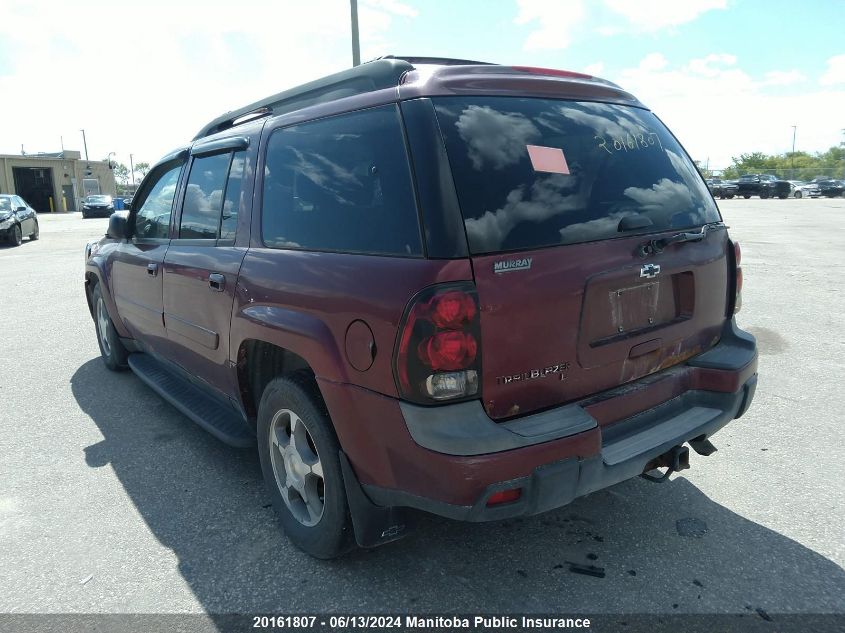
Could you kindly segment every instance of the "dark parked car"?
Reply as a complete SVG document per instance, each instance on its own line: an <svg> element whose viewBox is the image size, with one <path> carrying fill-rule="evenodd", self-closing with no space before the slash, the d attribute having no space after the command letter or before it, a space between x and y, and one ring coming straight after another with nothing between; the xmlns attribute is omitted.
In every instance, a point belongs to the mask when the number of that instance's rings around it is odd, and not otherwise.
<svg viewBox="0 0 845 633"><path fill-rule="evenodd" d="M5 241L16 246L21 244L23 237L27 237L31 240L37 240L39 236L39 225L36 211L18 195L2 194L0 198L0 241Z"/></svg>
<svg viewBox="0 0 845 633"><path fill-rule="evenodd" d="M793 188L789 181L777 179L775 176L767 174L752 174L741 176L737 182L738 188L737 194L747 199L754 195L764 198L772 198L777 197L783 199L790 197Z"/></svg>
<svg viewBox="0 0 845 633"><path fill-rule="evenodd" d="M832 179L828 180L817 181L817 185L821 196L826 197L842 197L845 193L845 181Z"/></svg>
<svg viewBox="0 0 845 633"><path fill-rule="evenodd" d="M629 94L610 82L575 73L424 58L383 58L271 97L214 119L186 146L164 157L144 179L129 211L112 214L106 237L86 247L85 289L104 363L112 370L128 366L157 393L226 443L257 448L266 485L285 530L294 543L316 557L335 557L353 542L370 547L400 538L408 531L408 507L471 522L537 514L642 473L653 479L688 467L688 444L703 456L715 451L709 437L749 408L757 380L756 340L735 325L742 284L739 252L693 162L660 120Z"/></svg>
<svg viewBox="0 0 845 633"><path fill-rule="evenodd" d="M725 199L733 199L737 193L738 187L736 183L718 178L712 178L707 180L706 181L707 185L714 197Z"/></svg>
<svg viewBox="0 0 845 633"><path fill-rule="evenodd" d="M82 209L82 218L99 217L108 217L115 211L114 202L112 196L108 195L89 195L83 200Z"/></svg>

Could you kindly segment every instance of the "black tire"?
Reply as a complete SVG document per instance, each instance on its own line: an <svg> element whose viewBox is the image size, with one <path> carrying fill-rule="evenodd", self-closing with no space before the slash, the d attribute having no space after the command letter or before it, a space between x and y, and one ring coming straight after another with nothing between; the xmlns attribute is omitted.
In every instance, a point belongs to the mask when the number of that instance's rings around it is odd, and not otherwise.
<svg viewBox="0 0 845 633"><path fill-rule="evenodd" d="M786 199L788 198L788 194L784 193L778 195L779 199Z"/></svg>
<svg viewBox="0 0 845 633"><path fill-rule="evenodd" d="M20 225L15 224L12 228L8 235L9 243L13 246L20 246L22 242L22 235Z"/></svg>
<svg viewBox="0 0 845 633"><path fill-rule="evenodd" d="M103 362L110 371L121 371L126 369L128 352L121 341L108 314L99 283L93 287L92 300L94 319L98 345L100 349Z"/></svg>
<svg viewBox="0 0 845 633"><path fill-rule="evenodd" d="M275 510L290 541L303 551L319 559L332 559L345 553L354 547L354 538L339 458L339 445L326 408L311 377L306 374L294 374L273 379L264 390L259 407L257 425L259 455L263 476ZM289 434L293 436L294 416L297 424L303 423L309 438L308 447L314 446L313 456L322 467L322 509L319 517L313 525L307 525L295 515L283 496L284 484L280 484L276 474L286 462L285 453L271 439L271 434L284 433L285 420L290 426ZM298 497L287 488L296 502L304 501L304 497ZM289 475L286 470L281 473L287 484ZM300 506L307 507L307 501Z"/></svg>
<svg viewBox="0 0 845 633"><path fill-rule="evenodd" d="M40 230L38 222L36 220L35 228L34 232L29 236L30 241L35 241L39 239L40 235Z"/></svg>
<svg viewBox="0 0 845 633"><path fill-rule="evenodd" d="M794 198L799 199L801 199L803 196L802 192L799 190L794 192Z"/></svg>
<svg viewBox="0 0 845 633"><path fill-rule="evenodd" d="M90 216L86 213L83 210L82 214L82 218L84 219L88 219Z"/></svg>
<svg viewBox="0 0 845 633"><path fill-rule="evenodd" d="M751 196L746 194L747 195L743 195L744 198L746 199L750 199Z"/></svg>
<svg viewBox="0 0 845 633"><path fill-rule="evenodd" d="M760 198L763 199L767 199L770 197L768 192L766 191L764 191L760 193Z"/></svg>
<svg viewBox="0 0 845 633"><path fill-rule="evenodd" d="M728 194L727 197L728 199L732 199L734 198L734 194Z"/></svg>

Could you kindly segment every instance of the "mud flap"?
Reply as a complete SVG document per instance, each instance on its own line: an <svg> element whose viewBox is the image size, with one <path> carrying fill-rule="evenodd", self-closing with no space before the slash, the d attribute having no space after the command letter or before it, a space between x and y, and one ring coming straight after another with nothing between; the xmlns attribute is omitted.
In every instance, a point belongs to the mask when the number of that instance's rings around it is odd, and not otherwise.
<svg viewBox="0 0 845 633"><path fill-rule="evenodd" d="M341 450L339 456L349 508L353 524L355 539L358 545L363 548L371 548L401 539L410 531L408 512L404 508L396 507L383 507L373 504L363 491L345 453Z"/></svg>

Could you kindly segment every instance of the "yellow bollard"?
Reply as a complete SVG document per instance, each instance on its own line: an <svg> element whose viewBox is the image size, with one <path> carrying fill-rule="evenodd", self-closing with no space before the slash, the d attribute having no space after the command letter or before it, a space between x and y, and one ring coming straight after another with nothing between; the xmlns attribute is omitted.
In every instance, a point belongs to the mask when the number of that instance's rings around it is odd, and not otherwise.
<svg viewBox="0 0 845 633"><path fill-rule="evenodd" d="M54 207L53 198L51 195L49 198L50 213L54 212Z"/></svg>
<svg viewBox="0 0 845 633"><path fill-rule="evenodd" d="M62 199L63 209L64 212L67 212L67 200L66 196L63 195Z"/></svg>

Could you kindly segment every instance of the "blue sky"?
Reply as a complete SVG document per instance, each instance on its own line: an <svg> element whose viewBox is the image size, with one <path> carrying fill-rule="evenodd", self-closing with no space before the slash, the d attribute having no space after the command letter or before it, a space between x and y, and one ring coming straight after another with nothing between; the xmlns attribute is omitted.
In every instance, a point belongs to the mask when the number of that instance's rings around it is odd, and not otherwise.
<svg viewBox="0 0 845 633"><path fill-rule="evenodd" d="M842 141L845 117L845 0L807 0L801 2L746 0L359 0L363 59L389 53L462 57L512 64L544 66L590 72L614 81L634 93L667 123L695 158L721 168L742 151L788 152L797 125L797 149L818 152ZM149 0L142 4L120 0L90 0L84 3L5 0L0 30L0 92L21 97L5 100L0 117L0 153L56 151L63 136L66 149L81 149L80 127L85 129L92 159L115 151L118 160L152 160L189 139L209 118L263 96L350 65L349 0L241 0L235 5L225 0Z"/></svg>

